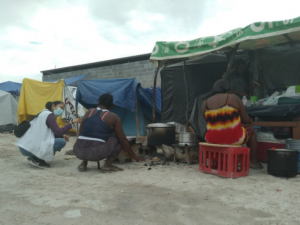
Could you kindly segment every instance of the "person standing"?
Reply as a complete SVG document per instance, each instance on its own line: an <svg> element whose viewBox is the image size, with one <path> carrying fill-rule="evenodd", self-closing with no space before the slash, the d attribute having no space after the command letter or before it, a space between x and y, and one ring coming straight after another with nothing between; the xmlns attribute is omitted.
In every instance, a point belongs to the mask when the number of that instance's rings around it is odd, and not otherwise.
<svg viewBox="0 0 300 225"><path fill-rule="evenodd" d="M246 65L244 61L240 59L236 61L235 60L233 67L233 68L226 79L227 79L229 83L231 88L230 91L231 94L235 94L242 98L244 96L248 96L248 92L249 90L248 85L243 76L244 74L245 69Z"/></svg>

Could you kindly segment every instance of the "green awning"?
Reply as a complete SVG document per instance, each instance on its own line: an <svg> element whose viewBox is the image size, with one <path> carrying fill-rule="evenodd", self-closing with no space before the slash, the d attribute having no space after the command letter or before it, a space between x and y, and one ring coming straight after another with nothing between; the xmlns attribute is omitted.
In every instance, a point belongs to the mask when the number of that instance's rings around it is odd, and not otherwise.
<svg viewBox="0 0 300 225"><path fill-rule="evenodd" d="M234 48L235 45L239 43L239 49L252 50L263 48L268 46L280 44L288 42L296 42L300 40L300 17L281 21L265 22L260 22L254 23L243 28L238 28L216 36L204 37L189 41L175 42L156 42L152 53L150 57L151 62L158 67L158 61L160 67L168 60L182 58L194 58L213 51L220 50L224 50L227 48Z"/></svg>

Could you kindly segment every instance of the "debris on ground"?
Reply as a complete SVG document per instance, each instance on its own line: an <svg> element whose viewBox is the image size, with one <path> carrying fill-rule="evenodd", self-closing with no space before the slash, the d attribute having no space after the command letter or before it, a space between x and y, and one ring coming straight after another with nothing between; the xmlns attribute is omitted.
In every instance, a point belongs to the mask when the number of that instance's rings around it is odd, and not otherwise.
<svg viewBox="0 0 300 225"><path fill-rule="evenodd" d="M158 162L162 159L156 157L152 159L152 162Z"/></svg>
<svg viewBox="0 0 300 225"><path fill-rule="evenodd" d="M73 151L74 150L70 150L66 151L65 155L75 155Z"/></svg>

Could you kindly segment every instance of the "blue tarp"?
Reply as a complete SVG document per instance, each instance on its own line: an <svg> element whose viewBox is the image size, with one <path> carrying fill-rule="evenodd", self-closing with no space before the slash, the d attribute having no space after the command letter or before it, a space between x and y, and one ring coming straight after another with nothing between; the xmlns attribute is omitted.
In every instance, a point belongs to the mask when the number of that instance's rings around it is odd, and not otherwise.
<svg viewBox="0 0 300 225"><path fill-rule="evenodd" d="M84 80L79 82L77 86L76 100L76 104L81 103L86 109L97 107L99 95L100 96L103 94L108 93L112 94L114 98L114 104L115 106L112 111L118 115L122 121L124 131L127 136L132 135L137 136L135 113L136 96L138 101L138 113L140 128L141 135L144 136L145 134L145 127L152 119L152 100L144 90L136 79L132 78L133 79L115 79L93 80ZM160 119L160 111L158 107L156 107L156 116L158 122Z"/></svg>
<svg viewBox="0 0 300 225"><path fill-rule="evenodd" d="M6 82L0 83L0 90L5 91L18 96L20 95L22 85L23 84L14 82L8 81Z"/></svg>
<svg viewBox="0 0 300 225"><path fill-rule="evenodd" d="M67 86L69 86L79 81L89 75L87 74L83 75L75 77L74 77L63 79L65 82ZM55 80L57 81L48 81L51 82L55 83L60 80Z"/></svg>
<svg viewBox="0 0 300 225"><path fill-rule="evenodd" d="M155 95L156 97L156 105L160 112L161 112L162 103L161 96L161 89L160 87L156 87ZM144 88L144 89L148 96L152 99L153 95L152 97L153 92L153 88L152 87L150 88Z"/></svg>

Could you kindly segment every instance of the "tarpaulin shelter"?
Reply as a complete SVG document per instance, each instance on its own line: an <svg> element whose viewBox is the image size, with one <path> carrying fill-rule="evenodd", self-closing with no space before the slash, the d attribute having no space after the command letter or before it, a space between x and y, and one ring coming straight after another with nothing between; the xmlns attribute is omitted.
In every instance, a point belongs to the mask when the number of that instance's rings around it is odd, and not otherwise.
<svg viewBox="0 0 300 225"><path fill-rule="evenodd" d="M74 84L88 76L90 74L86 74L84 75L68 78L63 79L65 83L68 87L69 90L72 94L74 98L74 102L75 101L76 95L77 87L72 86L70 85L74 85ZM85 112L85 110L84 108L80 103L77 108L77 113L79 117L80 117L84 116ZM60 80L56 80L54 81L50 81L48 82L55 83L59 81Z"/></svg>
<svg viewBox="0 0 300 225"><path fill-rule="evenodd" d="M161 96L161 89L160 87L156 87L155 97L156 99L156 105L160 112L161 112L162 101ZM153 88L151 87L149 88L144 88L145 91L148 96L148 97L152 99L153 98L152 94L153 96Z"/></svg>
<svg viewBox="0 0 300 225"><path fill-rule="evenodd" d="M0 105L1 109L0 126L0 132L8 131L11 132L18 123L17 118L18 103L16 101L10 93L6 92L0 90Z"/></svg>
<svg viewBox="0 0 300 225"><path fill-rule="evenodd" d="M218 50L229 50L234 48L236 44L239 44L238 49L249 50L261 49L268 46L281 44L291 42L295 42L300 40L300 17L281 21L265 22L260 22L254 23L243 28L238 28L216 36L202 37L190 41L170 42L163 42L165 41L156 42L152 53L149 60L158 67L160 67L168 60L182 58L194 58Z"/></svg>
<svg viewBox="0 0 300 225"><path fill-rule="evenodd" d="M186 60L200 57L209 54L220 52L226 54L226 62L228 66L223 65L223 71L216 72L218 73L220 78L225 71L225 76L230 70L237 50L243 50L249 52L253 52L257 53L259 49L262 49L271 46L287 43L293 45L300 40L300 17L297 18L280 21L254 23L244 28L238 28L219 35L207 37L201 37L191 41L169 42L157 42L150 57L150 60L157 68L154 80L155 84L158 71L164 65L166 61L173 59L181 59L183 60L180 81L185 84L185 92L184 96L186 99L181 107L186 109L185 122L188 126L189 117L191 110L190 108L194 102L189 98L191 90L189 86L186 64ZM170 110L163 100L162 107L162 113L163 115L165 110ZM162 99L164 99L164 82L166 82L162 76ZM205 74L195 74L192 76L205 76Z"/></svg>
<svg viewBox="0 0 300 225"><path fill-rule="evenodd" d="M151 112L153 106L152 103L152 99L149 97L136 79L132 78L133 79L114 79L92 80L84 80L79 82L77 86L76 100L76 104L79 103L83 105L86 109L97 107L98 102L98 98L103 94L109 93L113 95L115 107L112 110L112 112L116 113L120 118L122 122L124 132L128 136L145 136L145 127L149 122L152 117ZM157 122L160 120L160 110L156 107Z"/></svg>
<svg viewBox="0 0 300 225"><path fill-rule="evenodd" d="M20 95L22 84L20 83L9 81L1 83L0 84L0 90L11 93L12 94L18 96Z"/></svg>
<svg viewBox="0 0 300 225"><path fill-rule="evenodd" d="M59 81L55 83L43 82L25 78L23 81L22 86L18 107L18 119L19 123L25 120L30 120L34 116L41 112L45 108L45 104L50 101L61 101L65 103L65 107L64 114L57 118L57 122L60 127L64 126L67 122L61 118L64 117L72 117L72 118L65 119L69 122L73 117L70 114L70 108L74 110L73 114L75 115L75 102L73 99L72 95L69 91L63 80L59 80ZM72 105L72 100L74 103ZM72 127L75 128L75 126Z"/></svg>
<svg viewBox="0 0 300 225"><path fill-rule="evenodd" d="M68 86L72 85L88 76L90 74L87 74L79 76L69 78L65 78L63 79L67 86ZM53 81L48 81L51 82L55 83L59 81L60 80L57 80Z"/></svg>

